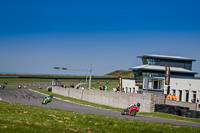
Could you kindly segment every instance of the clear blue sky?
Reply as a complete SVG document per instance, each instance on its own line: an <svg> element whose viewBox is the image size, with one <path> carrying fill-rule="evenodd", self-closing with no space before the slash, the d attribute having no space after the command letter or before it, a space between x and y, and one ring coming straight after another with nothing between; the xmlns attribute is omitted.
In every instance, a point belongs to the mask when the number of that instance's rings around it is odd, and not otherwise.
<svg viewBox="0 0 200 133"><path fill-rule="evenodd" d="M110 0L46 0L32 0L25 1L17 0L0 0L0 73L24 73L47 74L83 74L86 72L64 71L54 70L53 67L56 66L81 69L89 69L91 63L93 66L93 75L102 75L115 70L128 70L128 68L142 64L141 60L135 57L140 55L153 54L180 56L197 59L193 64L193 71L200 73L200 0L168 0L164 1L160 0Z"/></svg>

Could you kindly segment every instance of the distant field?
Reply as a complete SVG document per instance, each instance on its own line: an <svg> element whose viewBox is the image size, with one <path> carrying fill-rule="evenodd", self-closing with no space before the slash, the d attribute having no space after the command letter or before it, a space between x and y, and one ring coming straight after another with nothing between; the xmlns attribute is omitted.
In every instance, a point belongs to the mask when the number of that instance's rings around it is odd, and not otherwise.
<svg viewBox="0 0 200 133"><path fill-rule="evenodd" d="M6 85L8 89L9 88L16 88L19 86L17 85L13 85L15 82L15 84L19 83L23 85L23 83L43 83L41 82L51 83L53 79L49 79L35 78L0 78L0 85L4 85L5 82L9 83ZM99 89L99 87L100 85L103 89L103 86L107 86L108 88L108 90L113 90L113 88L118 86L118 78L117 80L101 79L92 79L92 83L91 88ZM83 83L87 82L86 81L86 79L58 79L63 83L68 87L70 87L70 84L73 83L75 85L81 81ZM106 81L109 81L109 84L106 84ZM89 80L89 78L87 81L88 84ZM87 85L87 89L89 86L90 85ZM68 84L66 84L64 83L68 82ZM99 84L96 83L99 82Z"/></svg>
<svg viewBox="0 0 200 133"><path fill-rule="evenodd" d="M158 123L148 122L137 121L104 116L72 112L68 111L64 111L56 109L46 108L34 106L18 104L16 103L11 103L0 101L0 133L19 133L26 132L33 133L31 132L37 133L41 132L42 133L69 133L73 132L86 133L115 133L148 132L153 132L151 133L158 132L167 133L171 132L176 133L182 133L186 132L195 133L200 133L200 128L189 127L173 125L169 124Z"/></svg>
<svg viewBox="0 0 200 133"><path fill-rule="evenodd" d="M0 83L6 83L4 82L13 83L26 83L41 82L52 82L53 79L49 79L37 78L0 78ZM83 80L83 78L79 79L69 79L71 78L67 79L59 79L58 77L58 81L59 80L62 82L78 82L82 81L80 82L84 82L86 81L85 77ZM103 82L109 81L110 82L118 82L118 79L93 79L92 77L92 82L96 82L95 83L99 81L100 83ZM87 81L89 82L89 77Z"/></svg>

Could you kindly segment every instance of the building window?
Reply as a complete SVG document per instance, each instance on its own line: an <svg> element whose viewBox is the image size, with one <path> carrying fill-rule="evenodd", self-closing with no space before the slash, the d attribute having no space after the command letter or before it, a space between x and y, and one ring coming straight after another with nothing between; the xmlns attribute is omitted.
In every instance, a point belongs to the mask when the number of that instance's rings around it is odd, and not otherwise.
<svg viewBox="0 0 200 133"><path fill-rule="evenodd" d="M160 90L164 88L164 80L162 79L146 78L144 78L144 89L156 89Z"/></svg>
<svg viewBox="0 0 200 133"><path fill-rule="evenodd" d="M189 98L189 90L186 90L186 102L188 102Z"/></svg>
<svg viewBox="0 0 200 133"><path fill-rule="evenodd" d="M147 62L147 59L142 59L143 63L143 65L149 64Z"/></svg>
<svg viewBox="0 0 200 133"><path fill-rule="evenodd" d="M176 94L176 90L173 90L173 94Z"/></svg>
<svg viewBox="0 0 200 133"><path fill-rule="evenodd" d="M158 89L163 89L164 87L164 80L159 80L159 84Z"/></svg>
<svg viewBox="0 0 200 133"><path fill-rule="evenodd" d="M152 80L154 81L153 85L153 89L158 89L159 84L158 86L159 83L157 79Z"/></svg>
<svg viewBox="0 0 200 133"><path fill-rule="evenodd" d="M182 90L179 90L179 101L182 101Z"/></svg>
<svg viewBox="0 0 200 133"><path fill-rule="evenodd" d="M193 98L191 99L194 99L194 103L196 103L196 91L193 91Z"/></svg>
<svg viewBox="0 0 200 133"><path fill-rule="evenodd" d="M158 64L159 61L160 63L160 59L156 59L148 58L150 59L143 60L143 63L150 65L154 65Z"/></svg>

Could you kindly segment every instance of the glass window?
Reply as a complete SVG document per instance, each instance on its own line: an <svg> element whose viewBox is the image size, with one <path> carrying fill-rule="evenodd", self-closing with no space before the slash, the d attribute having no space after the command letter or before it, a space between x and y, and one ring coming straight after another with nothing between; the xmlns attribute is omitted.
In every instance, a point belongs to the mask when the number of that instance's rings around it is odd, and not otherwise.
<svg viewBox="0 0 200 133"><path fill-rule="evenodd" d="M142 59L144 65L148 64L147 61L147 59Z"/></svg>
<svg viewBox="0 0 200 133"><path fill-rule="evenodd" d="M164 80L159 80L159 84L158 89L163 89L164 87Z"/></svg>

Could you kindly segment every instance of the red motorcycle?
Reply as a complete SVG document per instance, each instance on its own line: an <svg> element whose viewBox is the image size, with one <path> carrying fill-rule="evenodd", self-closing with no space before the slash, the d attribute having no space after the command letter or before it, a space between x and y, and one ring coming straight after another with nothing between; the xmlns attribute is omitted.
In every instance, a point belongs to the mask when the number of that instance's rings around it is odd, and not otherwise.
<svg viewBox="0 0 200 133"><path fill-rule="evenodd" d="M137 107L134 103L134 105L130 105L120 113L123 115L126 115L135 116L137 112L139 112L140 107L140 103L137 103Z"/></svg>

